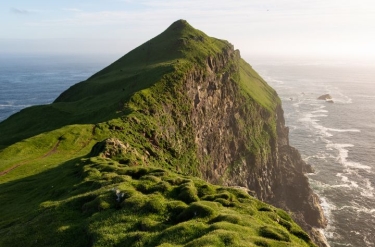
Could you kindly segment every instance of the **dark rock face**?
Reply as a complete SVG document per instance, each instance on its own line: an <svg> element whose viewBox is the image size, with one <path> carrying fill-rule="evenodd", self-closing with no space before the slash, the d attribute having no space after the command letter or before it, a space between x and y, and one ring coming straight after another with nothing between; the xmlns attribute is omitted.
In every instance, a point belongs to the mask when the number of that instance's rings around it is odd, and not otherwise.
<svg viewBox="0 0 375 247"><path fill-rule="evenodd" d="M239 53L231 49L223 51L218 57L208 57L207 62L207 71L194 70L187 77L184 89L194 106L190 117L193 127L202 176L208 181L233 186L242 186L254 191L259 199L292 212L294 218L310 235L318 245L325 246L316 228L323 228L327 223L319 203L318 197L314 194L309 185L308 180L304 173L313 171L302 159L298 151L289 145L288 134L290 130L286 126L281 105L277 105L275 113L271 113L254 102L246 100L240 91L239 85L232 80L234 74L238 72ZM224 73L220 73L229 62L233 65ZM272 131L272 121L276 123L276 136ZM256 149L251 145L258 142L261 148ZM279 99L275 93L275 99Z"/></svg>
<svg viewBox="0 0 375 247"><path fill-rule="evenodd" d="M333 97L329 94L325 94L320 96L316 99L323 100L331 100L332 98Z"/></svg>
<svg viewBox="0 0 375 247"><path fill-rule="evenodd" d="M332 96L329 94L325 94L320 96L316 99L320 100L324 100L329 103L334 103Z"/></svg>

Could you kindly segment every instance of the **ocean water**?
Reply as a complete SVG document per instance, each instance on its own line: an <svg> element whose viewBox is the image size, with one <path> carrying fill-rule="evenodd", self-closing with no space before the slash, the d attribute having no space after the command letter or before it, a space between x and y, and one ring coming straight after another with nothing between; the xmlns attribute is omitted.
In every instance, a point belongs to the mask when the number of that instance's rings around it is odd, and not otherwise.
<svg viewBox="0 0 375 247"><path fill-rule="evenodd" d="M85 80L90 76L115 60L112 56L107 56L47 55L23 55L1 54L0 57L0 121L2 121L11 115L26 107L33 105L52 103L61 93L75 83Z"/></svg>
<svg viewBox="0 0 375 247"><path fill-rule="evenodd" d="M329 224L324 233L331 247L347 246L358 247L375 247L375 67L339 64L290 62L286 63L270 61L258 62L249 60L262 77L277 91L282 101L285 114L286 124L290 129L290 143L299 150L305 161L313 166L315 173L308 174L311 186L320 197ZM47 56L25 56L4 55L0 57L0 122L12 114L28 106L40 104L49 104L62 92L74 84L87 78L115 60L116 56L75 56L71 55ZM317 100L317 97L327 93L332 95L334 103Z"/></svg>
<svg viewBox="0 0 375 247"><path fill-rule="evenodd" d="M322 205L329 223L324 233L331 247L347 246L358 247L375 247L375 67L367 66L322 63L264 62L253 65L259 73L278 93L282 100L286 123L290 130L290 144L299 150L304 160L313 166L315 173L308 175L312 188L320 197ZM316 99L320 96L329 93L333 98L334 103Z"/></svg>

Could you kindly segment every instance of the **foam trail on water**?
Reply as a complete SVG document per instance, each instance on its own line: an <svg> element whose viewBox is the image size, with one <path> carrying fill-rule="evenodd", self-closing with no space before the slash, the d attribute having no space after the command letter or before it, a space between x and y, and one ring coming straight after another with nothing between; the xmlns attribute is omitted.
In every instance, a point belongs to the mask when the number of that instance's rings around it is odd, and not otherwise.
<svg viewBox="0 0 375 247"><path fill-rule="evenodd" d="M375 216L375 209L370 209L363 206L361 206L356 203L355 204L354 206L344 206L336 209L338 210L338 211L347 209L357 212L357 214L362 213L369 214L373 216Z"/></svg>
<svg viewBox="0 0 375 247"><path fill-rule="evenodd" d="M8 104L6 105L2 104L1 103L0 108L4 108L2 109L7 108L20 108L20 107L22 108L32 106L30 105L18 105Z"/></svg>
<svg viewBox="0 0 375 247"><path fill-rule="evenodd" d="M367 178L364 180L365 184L365 188L362 190L361 195L365 197L372 198L374 198L374 190L375 190L371 183L371 181ZM375 209L374 210L375 212Z"/></svg>
<svg viewBox="0 0 375 247"><path fill-rule="evenodd" d="M302 122L306 122L306 123L311 125L314 128L318 130L319 130L319 134L326 137L332 137L333 135L328 132L329 130L329 128L327 128L319 124L318 125L319 120L313 118L320 117L319 115L313 115L312 113L308 113L303 116L305 117L300 118L299 121Z"/></svg>
<svg viewBox="0 0 375 247"><path fill-rule="evenodd" d="M357 182L349 180L348 176L345 176L341 173L337 173L336 176L341 178L341 181L345 183L344 184L334 185L330 186L333 188L345 187L350 188L358 188L359 186Z"/></svg>
<svg viewBox="0 0 375 247"><path fill-rule="evenodd" d="M355 146L351 144L341 144L333 143L329 143L326 145L327 149L335 149L340 152L336 160L346 168L350 167L353 168L361 169L369 171L371 168L370 166L364 165L357 162L348 161L347 159L348 157L348 152L349 152L347 148Z"/></svg>
<svg viewBox="0 0 375 247"><path fill-rule="evenodd" d="M333 204L328 202L328 200L324 197L320 196L320 204L323 210L324 214L328 221L328 224L326 228L322 230L323 234L326 238L333 238L335 237L335 233L334 220L332 216L332 211L336 209L336 208Z"/></svg>
<svg viewBox="0 0 375 247"><path fill-rule="evenodd" d="M331 128L327 128L328 131L337 132L362 132L358 129L339 129Z"/></svg>
<svg viewBox="0 0 375 247"><path fill-rule="evenodd" d="M320 109L310 112L313 114L316 113L328 113L328 110Z"/></svg>

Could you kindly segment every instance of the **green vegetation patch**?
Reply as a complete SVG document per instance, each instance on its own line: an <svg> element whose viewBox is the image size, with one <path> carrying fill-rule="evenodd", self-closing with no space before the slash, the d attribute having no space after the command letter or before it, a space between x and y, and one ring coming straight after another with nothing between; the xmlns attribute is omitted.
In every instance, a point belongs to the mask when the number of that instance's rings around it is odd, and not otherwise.
<svg viewBox="0 0 375 247"><path fill-rule="evenodd" d="M7 219L7 223L2 220L0 246L32 246L37 243L43 245L58 246L62 243L74 246L90 245L95 246L115 246L119 245L134 246L248 246L252 244L257 247L261 243L266 243L270 246L281 246L278 242L288 242L289 246L310 246L311 242L302 231L284 212L269 206L270 211L264 211L265 204L238 189L212 185L197 178L177 174L167 170L154 167L125 166L112 160L85 158L78 161L67 163L64 169L83 179L67 179L63 190L56 194L52 187L45 188L43 194L35 195L32 213L28 214L19 208L12 209L24 217L15 220ZM45 177L60 171L60 166L46 172ZM234 205L225 205L216 199L221 199L237 203ZM291 226L287 228L276 222L282 219ZM35 187L35 191L47 185L43 182ZM21 185L15 184L8 188L13 191ZM249 208L253 211L252 215L244 213ZM9 185L4 184L1 191ZM121 181L117 176L123 176ZM120 173L113 173L117 169Z"/></svg>

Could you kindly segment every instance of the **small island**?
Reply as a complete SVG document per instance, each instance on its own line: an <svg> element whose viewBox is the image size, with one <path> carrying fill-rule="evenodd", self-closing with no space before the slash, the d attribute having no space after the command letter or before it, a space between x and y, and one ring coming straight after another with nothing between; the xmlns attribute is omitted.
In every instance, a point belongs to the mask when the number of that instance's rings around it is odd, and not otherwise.
<svg viewBox="0 0 375 247"><path fill-rule="evenodd" d="M329 94L325 94L320 96L316 99L321 100L325 100L325 101L330 103L334 103L334 102L331 95Z"/></svg>

